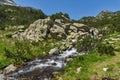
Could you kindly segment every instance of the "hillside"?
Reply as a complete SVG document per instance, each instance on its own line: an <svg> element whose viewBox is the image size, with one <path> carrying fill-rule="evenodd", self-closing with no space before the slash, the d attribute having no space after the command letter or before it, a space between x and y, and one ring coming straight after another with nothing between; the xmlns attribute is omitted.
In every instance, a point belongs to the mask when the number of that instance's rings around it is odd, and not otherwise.
<svg viewBox="0 0 120 80"><path fill-rule="evenodd" d="M119 28L120 24L119 25L120 17L120 11L113 12L105 10L103 11L101 11L97 16L93 17L93 16L84 17L78 21L82 23L83 23L91 27L94 27L100 29L104 29L104 31L106 27L106 33L104 34L108 34L116 32L115 31L119 32L120 30L120 26Z"/></svg>
<svg viewBox="0 0 120 80"><path fill-rule="evenodd" d="M120 56L119 51L120 53L120 41L120 26L120 22L119 24L120 18L120 11L115 12L107 11L106 10L102 11L96 16L84 17L81 19L77 21L73 20L71 20L68 14L60 12L52 15L50 16L45 15L41 10L33 9L35 8L16 6L4 5L0 5L0 61L0 77L1 79L1 74L6 76L4 78L10 80L12 74L13 79L15 79L19 77L19 79L23 79L28 80L26 79L40 80L41 77L47 79L51 78L54 80L107 80L113 80L111 79L119 80L120 78L120 61L118 60ZM62 71L60 72L55 72L57 71Z"/></svg>
<svg viewBox="0 0 120 80"><path fill-rule="evenodd" d="M81 55L74 58L74 60L69 63L68 64L65 68L63 72L59 73L55 73L55 78L54 76L53 80L60 80L58 79L65 80L120 80L120 72L119 74L120 67L119 62L120 64L120 59L119 61L120 55L120 31L120 23L119 25L120 17L120 11L114 12L103 10L105 11L101 11L97 16L92 16L84 17L77 22L79 22L87 25L91 28L94 28L99 30L99 34L102 34L102 37L99 43L99 37L96 39L91 39L87 37L83 42L80 42L80 43L84 44L83 45L79 44L79 42L76 44L78 45L78 49L82 48L82 50L83 50L85 46L91 48L89 51L85 52L87 54L82 56ZM115 54L110 54L113 53ZM79 46L81 45L81 47ZM113 49L115 50L112 50Z"/></svg>
<svg viewBox="0 0 120 80"><path fill-rule="evenodd" d="M12 0L0 0L0 4L3 5L8 5L17 6L17 4Z"/></svg>
<svg viewBox="0 0 120 80"><path fill-rule="evenodd" d="M46 17L46 16L41 10L33 9L35 8L26 7L14 6L4 5L0 5L0 30L5 30L7 27L8 29L12 27L12 26L16 26L16 27L20 25L22 25L26 27L28 27L28 25L29 25L34 21L38 19L42 19Z"/></svg>

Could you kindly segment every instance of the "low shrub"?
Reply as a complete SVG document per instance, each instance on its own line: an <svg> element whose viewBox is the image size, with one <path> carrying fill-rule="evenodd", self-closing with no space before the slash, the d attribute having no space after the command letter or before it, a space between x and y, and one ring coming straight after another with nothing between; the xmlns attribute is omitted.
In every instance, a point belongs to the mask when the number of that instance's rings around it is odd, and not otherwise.
<svg viewBox="0 0 120 80"><path fill-rule="evenodd" d="M115 55L114 52L114 47L111 45L107 43L106 44L104 43L99 43L97 46L97 50L101 55L104 54Z"/></svg>
<svg viewBox="0 0 120 80"><path fill-rule="evenodd" d="M24 61L29 60L32 56L32 52L30 43L27 41L17 41L15 42L15 46L12 52L11 50L10 50L6 48L4 48L5 54L5 55L7 58L11 58L14 59L14 60L19 62L20 61Z"/></svg>
<svg viewBox="0 0 120 80"><path fill-rule="evenodd" d="M106 42L103 43L103 39L102 38L100 39L96 38L92 38L89 34L88 36L86 36L83 38L79 38L78 42L77 40L77 45L76 46L78 51L85 51L86 52L95 51L99 53L100 53L100 55L106 54L113 55L114 55L114 47L110 44Z"/></svg>

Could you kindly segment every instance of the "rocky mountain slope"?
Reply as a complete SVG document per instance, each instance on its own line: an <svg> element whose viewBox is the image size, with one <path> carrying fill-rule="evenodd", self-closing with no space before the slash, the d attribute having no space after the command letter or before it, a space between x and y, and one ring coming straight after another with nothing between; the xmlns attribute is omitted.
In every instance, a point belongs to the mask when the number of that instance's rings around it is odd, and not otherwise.
<svg viewBox="0 0 120 80"><path fill-rule="evenodd" d="M66 50L70 51L73 47L73 46L77 49L78 53L87 53L87 55L81 56L76 57L74 61L72 56L68 56L65 61L71 61L65 69L64 72L59 74L55 73L56 75L55 80L66 78L62 80L81 80L79 79L86 80L94 80L104 78L109 71L114 77L116 74L114 75L113 74L117 71L117 76L118 76L119 76L120 61L116 61L118 60L120 55L118 54L117 53L118 57L116 57L114 52L119 52L120 48L120 42L119 44L120 38L119 32L120 30L120 22L119 24L120 18L120 11L114 12L107 11L103 11L96 16L94 17L85 17L78 21L71 20L67 14L59 13L53 15L48 17L41 10L37 10L32 8L27 8L15 6L5 5L0 5L0 46L0 54L1 52L0 59L0 68L3 68L11 64L20 65L21 65L21 63L25 64L25 62L29 61L32 59L39 58L39 57L47 55L47 57L49 57L48 55L57 55L56 52L60 54L57 48L58 48L63 51L63 49ZM106 68L111 69L105 72L101 71L102 69ZM117 36L111 35L113 36L112 38L110 34L117 34ZM110 65L112 60L114 64ZM117 69L114 67L112 66L118 66ZM42 69L40 69L36 71L35 69L35 72L37 72ZM70 45L66 48L66 44ZM103 61L107 61L104 64ZM25 67L23 71L27 69ZM112 78L109 74L110 79ZM1 71L0 71L1 74L3 72ZM113 56L114 54L114 58L112 58ZM53 65L57 65L55 64L53 63Z"/></svg>
<svg viewBox="0 0 120 80"><path fill-rule="evenodd" d="M96 19L99 19L110 18L115 15L113 12L106 10L104 10L100 12L96 17Z"/></svg>
<svg viewBox="0 0 120 80"><path fill-rule="evenodd" d="M0 5L0 30L6 30L4 29L8 30L11 30L12 28L12 30L17 28L19 25L23 25L24 27L28 27L28 25L29 25L33 22L38 19L41 19L42 17L42 19L46 17L46 15L40 10L28 7L13 6L7 5Z"/></svg>
<svg viewBox="0 0 120 80"><path fill-rule="evenodd" d="M69 21L71 20L62 15L63 19L57 19L53 20L49 17L44 19L40 19L31 24L24 32L20 32L23 30L20 29L17 33L16 31L12 37L14 37L15 39L15 37L21 40L22 38L22 40L27 39L31 41L35 41L36 42L41 41L45 39L48 39L53 38L59 40L65 39L70 40L74 40L72 41L76 40L81 34L81 36L89 33L89 29L88 26L80 23Z"/></svg>
<svg viewBox="0 0 120 80"><path fill-rule="evenodd" d="M11 5L16 6L17 4L12 0L0 0L0 4L7 5Z"/></svg>
<svg viewBox="0 0 120 80"><path fill-rule="evenodd" d="M93 16L84 17L78 21L82 23L83 23L89 26L89 27L93 27L97 28L104 31L101 32L105 31L104 32L104 34L110 34L115 32L115 31L119 32L120 30L120 26L119 28L120 24L119 25L120 17L120 11L113 12L105 10L103 11L101 11L97 16L93 17Z"/></svg>
<svg viewBox="0 0 120 80"><path fill-rule="evenodd" d="M110 19L114 17L119 15L120 13L119 11L114 12L106 10L104 10L102 11L95 16L92 16L84 17L81 19L79 20L82 21L94 21L95 22L97 20Z"/></svg>

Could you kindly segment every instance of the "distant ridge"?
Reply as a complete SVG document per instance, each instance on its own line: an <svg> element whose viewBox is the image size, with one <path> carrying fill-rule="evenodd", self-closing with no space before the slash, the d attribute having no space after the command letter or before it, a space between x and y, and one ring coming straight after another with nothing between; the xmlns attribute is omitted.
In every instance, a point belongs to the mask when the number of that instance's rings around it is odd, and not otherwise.
<svg viewBox="0 0 120 80"><path fill-rule="evenodd" d="M0 0L0 4L3 5L8 5L17 6L17 4L12 0Z"/></svg>

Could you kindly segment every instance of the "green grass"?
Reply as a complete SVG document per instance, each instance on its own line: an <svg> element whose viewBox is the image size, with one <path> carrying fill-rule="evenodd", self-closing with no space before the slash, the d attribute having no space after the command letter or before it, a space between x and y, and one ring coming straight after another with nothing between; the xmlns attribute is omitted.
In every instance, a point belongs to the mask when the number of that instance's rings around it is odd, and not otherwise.
<svg viewBox="0 0 120 80"><path fill-rule="evenodd" d="M5 54L4 56L5 52L4 54L4 48L6 47L11 50L13 49L13 44L12 46L10 42L3 39L0 39L0 68L9 64L12 63L12 60L6 58Z"/></svg>
<svg viewBox="0 0 120 80"><path fill-rule="evenodd" d="M65 68L64 72L62 73L57 73L53 79L54 80L61 78L63 79L61 80L80 80L78 79L83 80L94 80L96 78L99 80L101 80L101 78L106 77L116 78L120 78L119 75L120 77L120 71L119 73L120 67L120 62L119 62L120 60L115 60L119 58L120 58L120 53L115 56L111 56L105 55L101 56L96 53L91 53L93 54L82 55L84 56L79 56L74 59L74 61L70 62ZM78 74L77 72L77 68L78 68L81 67L81 70ZM103 69L104 68L106 68L107 66L108 70L109 71L104 72Z"/></svg>
<svg viewBox="0 0 120 80"><path fill-rule="evenodd" d="M95 54L89 54L81 56L76 57L74 60L75 61L70 62L65 68L64 75L62 75L63 80L78 80L76 79L89 80L89 78L90 80L89 75L93 74L97 74L97 72L94 72L92 68L93 68L93 64L96 63L102 62L109 56L101 56L97 54L93 53ZM82 67L81 70L81 72L79 73L76 72L76 69L80 67ZM64 73L60 73L60 75L62 74Z"/></svg>
<svg viewBox="0 0 120 80"><path fill-rule="evenodd" d="M11 64L20 64L25 61L32 60L35 58L39 58L43 56L47 55L50 50L51 49L56 47L60 47L61 43L60 45L60 41L57 41L53 39L47 40L41 42L35 43L36 42L31 43L28 41L19 41L15 39L9 38L6 37L6 34L10 33L5 31L0 31L0 35L2 35L2 38L0 38L0 68L2 68Z"/></svg>
<svg viewBox="0 0 120 80"><path fill-rule="evenodd" d="M68 63L68 64L65 68L63 72L57 73L56 73L54 78L52 79L55 80L60 80L58 79L65 80L80 80L78 79L85 80L94 80L96 78L100 80L101 80L102 77L120 78L120 55L119 48L117 48L114 56L108 55L107 54L101 55L95 51L91 51L87 54L82 56L76 56L78 57L74 58L74 61ZM2 68L11 64L20 64L25 61L25 59L31 60L37 57L39 58L39 57L47 55L50 50L51 49L57 47L59 48L61 46L61 42L63 41L57 41L53 39L47 40L46 40L42 42L34 43L36 42L31 43L27 41L18 41L18 46L15 45L15 43L17 40L9 38L8 39L5 35L9 33L7 32L1 32L1 33L3 36L4 37L0 39L0 68ZM120 46L120 44L119 40L111 40L111 38L119 38L119 33L115 33L115 34L106 37L106 38L108 42L111 41L113 42L113 45L115 48ZM5 48L10 52L16 56L16 54L21 55L17 57L17 61L15 57L7 57L5 54ZM107 67L108 69L108 71L106 72L102 71L104 70L102 69ZM77 72L77 68L78 68L81 67L81 70L78 74ZM19 52L19 48L21 52L25 52L23 53L16 53L17 50ZM30 52L29 54L29 50L30 48Z"/></svg>
<svg viewBox="0 0 120 80"><path fill-rule="evenodd" d="M105 41L106 41L113 45L116 51L120 51L120 33L119 32L115 32L115 33L110 35L106 37Z"/></svg>
<svg viewBox="0 0 120 80"><path fill-rule="evenodd" d="M95 51L91 51L87 54L82 56L77 56L73 61L68 63L68 64L65 68L63 72L56 73L54 78L52 79L55 80L60 80L58 79L63 80L100 80L104 77L111 77L109 78L120 80L120 53L119 48L117 49L115 49L115 53L114 57L113 55L106 55L108 54L101 55L97 52ZM119 40L114 41L110 40L112 38L117 39L115 38L119 38L119 33L115 33L113 34L106 37L106 38L108 42L111 41L115 44L112 44L114 47L115 48L119 46L120 42ZM81 70L78 74L77 72L77 68L78 68L81 67ZM106 72L102 70L104 69L102 68L108 68L108 70Z"/></svg>

